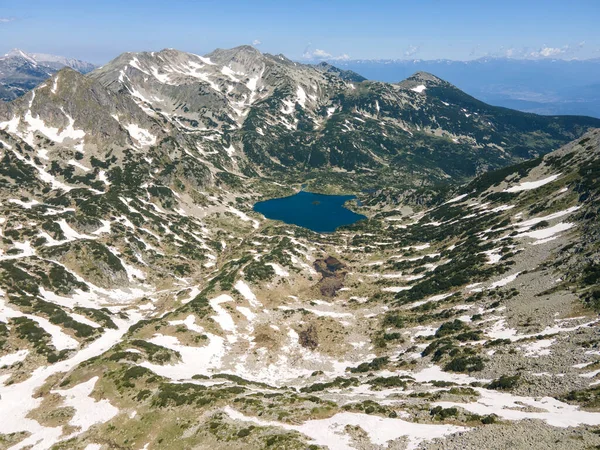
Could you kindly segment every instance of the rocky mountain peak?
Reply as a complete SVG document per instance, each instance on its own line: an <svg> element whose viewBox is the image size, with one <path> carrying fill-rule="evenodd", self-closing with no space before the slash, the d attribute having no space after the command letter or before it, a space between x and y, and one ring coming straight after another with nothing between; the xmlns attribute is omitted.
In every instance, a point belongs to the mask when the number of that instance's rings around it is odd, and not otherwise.
<svg viewBox="0 0 600 450"><path fill-rule="evenodd" d="M429 84L443 84L447 82L438 77L430 73L422 71L418 71L406 79L408 80L412 80L416 81L425 82Z"/></svg>
<svg viewBox="0 0 600 450"><path fill-rule="evenodd" d="M243 45L235 47L228 49L223 49L219 48L206 55L206 56L214 58L218 60L221 59L229 59L245 57L253 57L262 56L262 53L256 48L252 46L248 45Z"/></svg>
<svg viewBox="0 0 600 450"><path fill-rule="evenodd" d="M430 73L422 71L418 71L398 84L407 84L416 85L421 84L427 87L446 85L450 83Z"/></svg>
<svg viewBox="0 0 600 450"><path fill-rule="evenodd" d="M368 80L361 75L353 71L349 70L343 70L327 62L323 61L316 66L320 69L326 72L334 74L338 76L345 81L360 82Z"/></svg>
<svg viewBox="0 0 600 450"><path fill-rule="evenodd" d="M414 91L418 93L423 93L427 88L443 86L451 86L449 83L434 75L430 73L422 71L419 71L402 81L397 85L404 89L408 89Z"/></svg>
<svg viewBox="0 0 600 450"><path fill-rule="evenodd" d="M237 72L244 73L250 73L263 68L268 59L258 50L254 47L248 45L244 45L229 49L218 49L205 56L215 63L228 67Z"/></svg>
<svg viewBox="0 0 600 450"><path fill-rule="evenodd" d="M22 58L27 60L33 63L36 63L35 59L32 56L17 48L14 48L5 54L5 57L11 58L12 57Z"/></svg>

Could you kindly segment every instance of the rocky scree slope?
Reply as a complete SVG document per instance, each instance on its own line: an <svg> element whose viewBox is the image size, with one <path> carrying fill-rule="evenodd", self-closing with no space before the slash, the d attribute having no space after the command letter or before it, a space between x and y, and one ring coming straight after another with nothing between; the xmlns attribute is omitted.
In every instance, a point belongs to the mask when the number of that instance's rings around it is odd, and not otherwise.
<svg viewBox="0 0 600 450"><path fill-rule="evenodd" d="M521 419L534 425L536 438L555 448L585 448L599 443L592 427L600 424L597 401L595 285L598 257L597 241L584 236L597 234L597 165L600 160L600 133L596 131L543 158L484 175L460 189L442 205L413 213L405 209L365 210L371 219L331 235L321 235L252 217L240 210L248 199L233 199L223 187L208 186L204 216L191 209L197 201L157 183L151 176L128 185L110 174L101 190L71 178L70 185L51 187L55 178L34 149L16 134L3 132L3 250L0 261L2 298L2 381L0 407L12 418L1 423L2 441L8 448L89 448L119 446L127 448L225 448L231 443L253 449L276 445L291 448L361 448L372 445L430 448L506 447L507 442L528 442ZM331 296L323 297L323 264L344 272Z"/></svg>

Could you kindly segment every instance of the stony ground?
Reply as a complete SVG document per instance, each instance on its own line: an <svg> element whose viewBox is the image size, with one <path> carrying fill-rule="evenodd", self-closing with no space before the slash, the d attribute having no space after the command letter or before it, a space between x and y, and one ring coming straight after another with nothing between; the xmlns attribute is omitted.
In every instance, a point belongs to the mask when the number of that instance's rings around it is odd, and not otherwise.
<svg viewBox="0 0 600 450"><path fill-rule="evenodd" d="M332 234L320 234L268 220L251 212L252 197L229 205L222 193L207 197L212 204L201 218L194 218L183 200L169 208L151 198L118 198L121 210L94 224L84 224L66 208L16 198L5 201L1 322L3 344L0 359L0 407L3 412L1 448L162 448L430 448L593 448L600 445L596 392L600 372L598 318L587 299L580 275L593 267L597 243L587 244L583 233L594 233L593 204L582 197L580 187L591 181L584 170L599 154L575 143L523 171L517 167L498 179L481 178L462 188L451 198L429 209L379 204L359 207L370 219ZM163 272L178 265L178 258L196 270L172 277ZM55 225L37 224L41 207ZM208 249L197 262L192 252ZM69 255L75 245L80 250L76 258ZM590 135L597 145L598 132Z"/></svg>

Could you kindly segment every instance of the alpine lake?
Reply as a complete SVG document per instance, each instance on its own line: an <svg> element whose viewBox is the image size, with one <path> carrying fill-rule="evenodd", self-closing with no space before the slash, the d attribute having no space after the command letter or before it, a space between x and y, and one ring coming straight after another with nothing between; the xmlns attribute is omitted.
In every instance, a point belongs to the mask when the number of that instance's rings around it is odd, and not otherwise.
<svg viewBox="0 0 600 450"><path fill-rule="evenodd" d="M253 209L268 218L303 227L319 233L331 233L341 226L350 225L367 217L356 213L344 207L345 202L357 198L352 195L327 195L301 191L296 194L286 197L257 202Z"/></svg>

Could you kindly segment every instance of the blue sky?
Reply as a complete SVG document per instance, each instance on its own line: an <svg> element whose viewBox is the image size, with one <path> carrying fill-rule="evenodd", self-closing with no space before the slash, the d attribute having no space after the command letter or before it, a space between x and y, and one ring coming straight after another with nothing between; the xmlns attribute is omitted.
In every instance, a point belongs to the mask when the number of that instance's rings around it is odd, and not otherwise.
<svg viewBox="0 0 600 450"><path fill-rule="evenodd" d="M158 50L169 47L201 54L219 47L224 48L253 43L263 52L282 53L293 59L346 58L358 59L403 58L437 59L442 58L465 60L485 56L584 58L600 57L600 0L501 0L397 0L393 1L381 0L301 0L198 1L112 0L0 0L0 54L17 47L27 51L53 53L103 63L126 51Z"/></svg>

